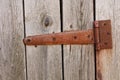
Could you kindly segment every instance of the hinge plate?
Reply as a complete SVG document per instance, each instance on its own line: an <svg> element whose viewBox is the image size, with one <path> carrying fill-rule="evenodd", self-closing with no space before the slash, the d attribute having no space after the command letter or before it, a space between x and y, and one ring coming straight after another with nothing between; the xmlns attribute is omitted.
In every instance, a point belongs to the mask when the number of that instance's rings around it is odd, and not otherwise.
<svg viewBox="0 0 120 80"><path fill-rule="evenodd" d="M97 34L97 36L95 37L96 40L95 41L96 41L96 48L98 51L99 49L111 49L112 47L111 21L110 20L101 20L101 21L95 21L95 34ZM100 31L96 33L96 31ZM98 30L96 30L97 28ZM98 41L97 39L99 39ZM96 38L99 37L99 38ZM98 34L97 33L98 33Z"/></svg>

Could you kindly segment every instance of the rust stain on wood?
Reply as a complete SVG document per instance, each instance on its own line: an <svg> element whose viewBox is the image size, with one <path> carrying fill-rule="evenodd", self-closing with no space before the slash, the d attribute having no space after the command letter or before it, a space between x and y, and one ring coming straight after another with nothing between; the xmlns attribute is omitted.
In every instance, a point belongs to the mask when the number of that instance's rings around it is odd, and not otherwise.
<svg viewBox="0 0 120 80"><path fill-rule="evenodd" d="M108 73L105 73L105 70L109 70L109 66L107 69L106 65L111 65L112 57L112 50L108 49L110 50L107 50L108 54L107 52L106 54L106 50L97 51L96 54L96 76L97 80L104 80L105 78L105 76L104 75ZM107 60L106 61L106 59L107 59ZM106 62L106 63L105 64L105 62Z"/></svg>
<svg viewBox="0 0 120 80"><path fill-rule="evenodd" d="M100 70L98 70L97 75L97 80L102 80L102 74Z"/></svg>
<svg viewBox="0 0 120 80"><path fill-rule="evenodd" d="M101 73L102 69L102 65L100 61L101 58L100 51L97 51L96 54L96 72L97 80L102 80L102 71Z"/></svg>

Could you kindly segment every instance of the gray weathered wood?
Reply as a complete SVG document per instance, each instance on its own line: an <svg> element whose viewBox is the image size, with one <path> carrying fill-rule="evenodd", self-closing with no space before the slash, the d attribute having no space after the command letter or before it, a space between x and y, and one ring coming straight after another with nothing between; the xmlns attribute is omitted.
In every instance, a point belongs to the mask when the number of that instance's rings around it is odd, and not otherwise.
<svg viewBox="0 0 120 80"><path fill-rule="evenodd" d="M22 41L22 40L24 37L24 32L23 17L23 13L22 0L0 0L0 80L26 80L26 76L25 73L26 72L25 65L25 50L24 45Z"/></svg>
<svg viewBox="0 0 120 80"><path fill-rule="evenodd" d="M27 46L27 67L28 79L31 80L62 80L62 65L61 60L62 62L61 51L61 46L57 45L57 46L52 45L50 46L36 46L38 47L32 46ZM60 13L59 0L25 0L25 17L26 31L26 35L28 36L41 34L57 32L60 32Z"/></svg>
<svg viewBox="0 0 120 80"><path fill-rule="evenodd" d="M92 46L90 45L83 45L85 46L77 45L65 45L64 48L64 72L65 72L64 74L65 80L95 80L95 75L94 70L95 72L94 67L95 67L94 60L94 49L92 44ZM63 27L64 31L69 30L85 30L93 27L93 0L88 0L90 1L84 0L63 0Z"/></svg>
<svg viewBox="0 0 120 80"><path fill-rule="evenodd" d="M99 65L97 64L98 77L97 75L98 80L120 80L120 51L119 47L120 49L120 44L119 39L120 41L120 34L119 36L120 32L120 1L118 0L96 0L96 18L97 20L110 19L112 20L112 29L113 45L113 49L109 50L103 50L100 52L98 53L100 54L96 54L97 56L97 62L99 62Z"/></svg>

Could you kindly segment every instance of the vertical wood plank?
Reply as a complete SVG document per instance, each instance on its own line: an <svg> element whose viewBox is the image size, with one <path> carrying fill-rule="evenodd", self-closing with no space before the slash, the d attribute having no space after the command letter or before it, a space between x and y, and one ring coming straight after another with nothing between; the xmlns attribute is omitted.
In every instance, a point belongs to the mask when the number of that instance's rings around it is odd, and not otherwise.
<svg viewBox="0 0 120 80"><path fill-rule="evenodd" d="M94 49L92 44L92 46L90 45L83 45L85 46L79 45L65 45L64 48L64 72L65 72L64 74L65 80L95 80L94 65L95 67L94 62ZM69 30L86 30L90 28L93 28L93 0L88 0L90 1L84 0L63 0L63 27L64 31Z"/></svg>
<svg viewBox="0 0 120 80"><path fill-rule="evenodd" d="M109 50L104 50L100 51L97 55L96 53L97 63L97 80L120 80L120 61L119 63L120 59L120 48L119 50L120 44L119 40L120 38L120 21L119 23L120 19L120 1L118 0L96 0L96 19L99 20L107 19L111 19L112 29L112 33L113 45L113 49Z"/></svg>
<svg viewBox="0 0 120 80"><path fill-rule="evenodd" d="M25 0L25 17L26 31L26 35L28 36L42 34L57 32L60 32L61 27L60 26L60 5L59 0ZM50 46L36 46L38 47L32 46L27 46L27 63L28 69L27 67L28 79L31 80L62 80L62 65L61 60L62 62L61 51L61 46L59 45L52 45Z"/></svg>
<svg viewBox="0 0 120 80"><path fill-rule="evenodd" d="M22 0L1 0L0 3L0 80L26 80L26 78L25 71L26 73L25 64L25 50L24 45L22 41L22 40L24 37L24 33L23 16L23 7Z"/></svg>

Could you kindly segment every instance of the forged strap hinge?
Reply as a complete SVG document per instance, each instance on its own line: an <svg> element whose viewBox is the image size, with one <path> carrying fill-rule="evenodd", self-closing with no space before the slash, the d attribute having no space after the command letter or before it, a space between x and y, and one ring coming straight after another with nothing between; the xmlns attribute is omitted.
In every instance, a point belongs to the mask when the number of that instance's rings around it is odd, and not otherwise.
<svg viewBox="0 0 120 80"><path fill-rule="evenodd" d="M29 45L36 45L34 46L41 45L50 45L65 44L95 44L96 46L96 50L107 49L111 49L112 47L112 41L111 26L111 21L109 20L103 20L99 21L94 21L94 27L93 29L78 31L80 30L76 31L71 31L58 33L46 34L41 35L29 36L23 39L24 44Z"/></svg>

